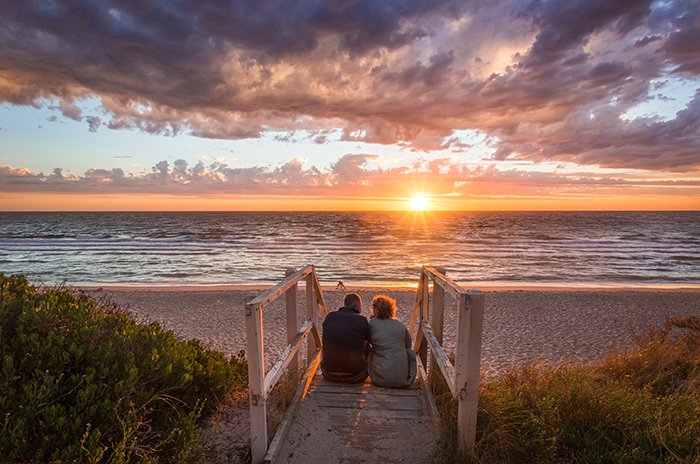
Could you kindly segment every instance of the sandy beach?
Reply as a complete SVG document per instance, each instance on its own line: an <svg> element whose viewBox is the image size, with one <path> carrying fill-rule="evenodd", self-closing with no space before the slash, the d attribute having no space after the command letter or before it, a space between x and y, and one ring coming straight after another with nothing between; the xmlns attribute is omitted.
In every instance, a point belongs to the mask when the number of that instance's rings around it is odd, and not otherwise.
<svg viewBox="0 0 700 464"><path fill-rule="evenodd" d="M634 345L636 335L645 333L650 327L662 324L667 318L681 316L700 316L700 288L671 289L649 288L581 288L529 287L525 289L479 287L485 294L485 313L482 352L482 372L488 378L515 366L531 363L546 363L556 365L572 361L591 362L599 360L609 351ZM95 297L106 297L124 306L140 321L157 321L183 338L198 338L207 346L228 354L234 354L244 349L246 344L244 305L260 293L264 288L252 285L231 287L108 287L87 289ZM286 343L284 298L271 305L264 315L266 368L270 367ZM362 297L366 315L373 295L383 292L396 299L399 309L398 318L407 324L415 299L415 290L403 287L359 288L348 286L348 291L357 291ZM445 345L448 353L454 348L456 321L456 305L446 297ZM328 310L334 310L341 306L344 293L329 287L323 293ZM300 315L304 313L305 296L301 287L298 297Z"/></svg>

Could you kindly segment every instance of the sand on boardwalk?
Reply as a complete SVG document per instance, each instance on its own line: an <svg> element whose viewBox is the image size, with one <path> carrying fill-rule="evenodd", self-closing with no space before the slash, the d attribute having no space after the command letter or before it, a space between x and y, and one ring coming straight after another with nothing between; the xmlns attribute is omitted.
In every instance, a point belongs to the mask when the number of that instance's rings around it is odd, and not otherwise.
<svg viewBox="0 0 700 464"><path fill-rule="evenodd" d="M575 288L484 289L485 303L481 365L483 377L490 378L518 365L543 363L557 365L573 361L587 363L601 360L607 352L635 345L635 337L673 317L700 316L700 289ZM227 354L237 354L246 347L245 318L244 305L260 293L262 288L246 287L175 287L161 288L105 287L88 291L96 296L104 296L122 305L140 321L157 321L183 338L198 338L209 347ZM227 410L208 432L223 463L249 440L246 410ZM283 297L275 302L263 313L267 371L286 345L286 315ZM348 288L362 296L366 316L374 294L383 293L396 299L399 309L397 317L407 325L415 300L415 289L394 287L380 288ZM447 353L454 351L456 333L456 302L446 295L444 342ZM327 308L332 311L341 306L345 291L335 291L330 287L323 292ZM297 297L299 314L305 314L305 293L302 287Z"/></svg>

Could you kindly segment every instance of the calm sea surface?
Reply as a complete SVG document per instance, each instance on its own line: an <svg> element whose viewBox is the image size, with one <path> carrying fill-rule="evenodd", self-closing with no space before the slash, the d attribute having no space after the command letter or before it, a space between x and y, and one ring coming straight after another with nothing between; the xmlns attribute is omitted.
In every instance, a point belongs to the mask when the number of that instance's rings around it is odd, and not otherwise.
<svg viewBox="0 0 700 464"><path fill-rule="evenodd" d="M452 278L460 282L479 282L499 284L611 284L700 285L700 212L591 213L587 212L478 213L219 213L0 213L0 273L25 273L34 282L48 284L225 284L279 281L287 267L315 263L322 282L342 281L366 284L417 282L420 265L444 266Z"/></svg>

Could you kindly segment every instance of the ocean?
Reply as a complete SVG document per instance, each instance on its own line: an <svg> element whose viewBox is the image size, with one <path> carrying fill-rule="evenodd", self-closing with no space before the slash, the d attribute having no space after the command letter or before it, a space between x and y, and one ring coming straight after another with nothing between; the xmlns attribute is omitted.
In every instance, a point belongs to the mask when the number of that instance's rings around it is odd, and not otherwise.
<svg viewBox="0 0 700 464"><path fill-rule="evenodd" d="M308 263L315 264L322 283L332 284L341 279L346 283L369 285L417 283L421 265L442 266L456 282L496 285L621 285L700 286L700 212L460 212L406 213L232 212L107 212L103 213L0 213L0 273L25 273L33 283L81 285L154 285L272 283L280 280L288 267L298 268Z"/></svg>

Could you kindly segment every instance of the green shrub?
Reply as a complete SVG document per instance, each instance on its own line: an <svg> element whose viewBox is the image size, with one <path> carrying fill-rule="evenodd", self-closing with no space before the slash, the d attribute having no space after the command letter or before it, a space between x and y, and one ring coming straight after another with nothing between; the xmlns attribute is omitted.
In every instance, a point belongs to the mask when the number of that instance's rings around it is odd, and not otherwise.
<svg viewBox="0 0 700 464"><path fill-rule="evenodd" d="M246 384L247 368L246 363L237 357L227 360L222 353L204 349L199 340L180 341L156 323L140 325L119 311L107 311L86 294L74 294L64 289L35 290L23 276L5 276L0 274L0 425L0 461L171 462L191 460L196 450L195 422L214 411L228 393Z"/></svg>
<svg viewBox="0 0 700 464"><path fill-rule="evenodd" d="M636 350L612 354L598 365L586 366L574 364L558 368L548 367L524 367L512 370L496 379L481 384L475 453L471 456L460 456L456 449L456 405L444 393L446 386L439 389L443 394L439 395L445 426L441 445L443 449L436 457L436 462L539 463L700 463L700 317L669 320L665 326L650 333Z"/></svg>

